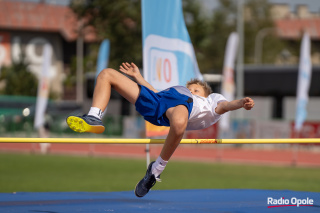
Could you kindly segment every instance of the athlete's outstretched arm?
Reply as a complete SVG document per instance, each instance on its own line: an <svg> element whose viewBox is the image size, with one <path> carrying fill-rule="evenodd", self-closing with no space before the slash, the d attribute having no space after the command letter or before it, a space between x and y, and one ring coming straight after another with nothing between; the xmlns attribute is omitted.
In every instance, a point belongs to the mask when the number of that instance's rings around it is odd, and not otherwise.
<svg viewBox="0 0 320 213"><path fill-rule="evenodd" d="M251 110L254 106L254 102L251 98L247 97L239 100L234 100L229 102L227 101L220 102L217 106L215 110L217 114L223 114L229 111L237 110L238 109L243 108L247 110Z"/></svg>
<svg viewBox="0 0 320 213"><path fill-rule="evenodd" d="M133 63L130 64L127 62L123 63L120 66L120 71L129 76L135 79L137 83L146 87L155 92L158 92L155 88L146 81L142 76L137 66Z"/></svg>

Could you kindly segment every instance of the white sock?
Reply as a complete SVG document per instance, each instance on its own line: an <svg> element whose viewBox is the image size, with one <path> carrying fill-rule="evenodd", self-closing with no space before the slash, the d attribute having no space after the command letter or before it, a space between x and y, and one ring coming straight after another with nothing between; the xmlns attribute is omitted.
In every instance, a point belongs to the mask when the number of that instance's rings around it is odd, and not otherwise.
<svg viewBox="0 0 320 213"><path fill-rule="evenodd" d="M155 162L152 166L152 174L154 174L156 178L162 173L165 168L165 167L168 162L169 161L165 161L159 156Z"/></svg>
<svg viewBox="0 0 320 213"><path fill-rule="evenodd" d="M87 114L95 117L101 120L102 118L102 112L99 108L95 107L91 107L89 113Z"/></svg>

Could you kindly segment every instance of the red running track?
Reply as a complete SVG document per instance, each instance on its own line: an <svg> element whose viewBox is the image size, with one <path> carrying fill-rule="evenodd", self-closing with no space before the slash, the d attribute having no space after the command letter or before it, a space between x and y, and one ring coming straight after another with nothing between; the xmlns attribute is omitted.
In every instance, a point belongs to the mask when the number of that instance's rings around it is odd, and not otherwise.
<svg viewBox="0 0 320 213"><path fill-rule="evenodd" d="M234 147L214 144L208 145L195 144L189 145L185 144L181 144L174 154L172 159L175 160L211 162L219 162L249 164L285 165L308 166L320 167L320 155L319 146L315 147L311 145L298 147L293 146L285 149L262 149L239 147ZM137 145L129 145L97 144L50 144L48 153L57 154L92 155L116 157L137 158L145 158L146 155L145 150L146 146L141 144ZM29 153L31 152L40 153L40 144L18 144L0 143L0 152L22 152ZM157 158L163 145L150 145L150 153L151 159Z"/></svg>

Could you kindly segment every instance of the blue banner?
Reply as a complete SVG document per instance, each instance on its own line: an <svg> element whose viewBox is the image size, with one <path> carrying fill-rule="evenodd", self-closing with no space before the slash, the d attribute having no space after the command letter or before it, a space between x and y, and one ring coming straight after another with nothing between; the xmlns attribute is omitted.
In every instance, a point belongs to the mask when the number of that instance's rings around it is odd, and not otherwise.
<svg viewBox="0 0 320 213"><path fill-rule="evenodd" d="M98 58L97 63L96 78L103 69L107 68L109 60L110 44L110 43L108 39L105 39L101 44L99 50Z"/></svg>
<svg viewBox="0 0 320 213"><path fill-rule="evenodd" d="M311 53L311 44L310 37L308 33L304 33L301 45L300 52L299 72L298 77L297 93L296 104L296 112L295 127L295 131L300 131L302 127L304 122L307 118L307 105L309 98L309 91L312 72Z"/></svg>
<svg viewBox="0 0 320 213"><path fill-rule="evenodd" d="M185 23L183 15L182 2L181 0L142 0L142 14L143 36L143 62L144 78L154 87L158 90L162 90L174 85L184 85L192 78L197 78L202 80L202 76L199 70L194 51Z"/></svg>

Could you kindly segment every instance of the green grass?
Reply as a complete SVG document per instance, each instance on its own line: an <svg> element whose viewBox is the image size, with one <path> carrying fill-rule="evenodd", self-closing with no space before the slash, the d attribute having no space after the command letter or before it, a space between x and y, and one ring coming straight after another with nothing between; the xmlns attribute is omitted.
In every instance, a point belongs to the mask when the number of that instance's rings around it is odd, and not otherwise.
<svg viewBox="0 0 320 213"><path fill-rule="evenodd" d="M26 191L30 192L67 191L124 191L133 190L136 184L145 174L146 166L144 160L89 157L68 156L9 154L0 153L0 192L17 192ZM263 166L240 165L178 162L173 159L169 163L164 173L161 175L162 183L157 183L154 188L159 190L170 189L226 189L230 188L239 189L270 189L308 191L320 192L320 169L314 168L279 167Z"/></svg>

